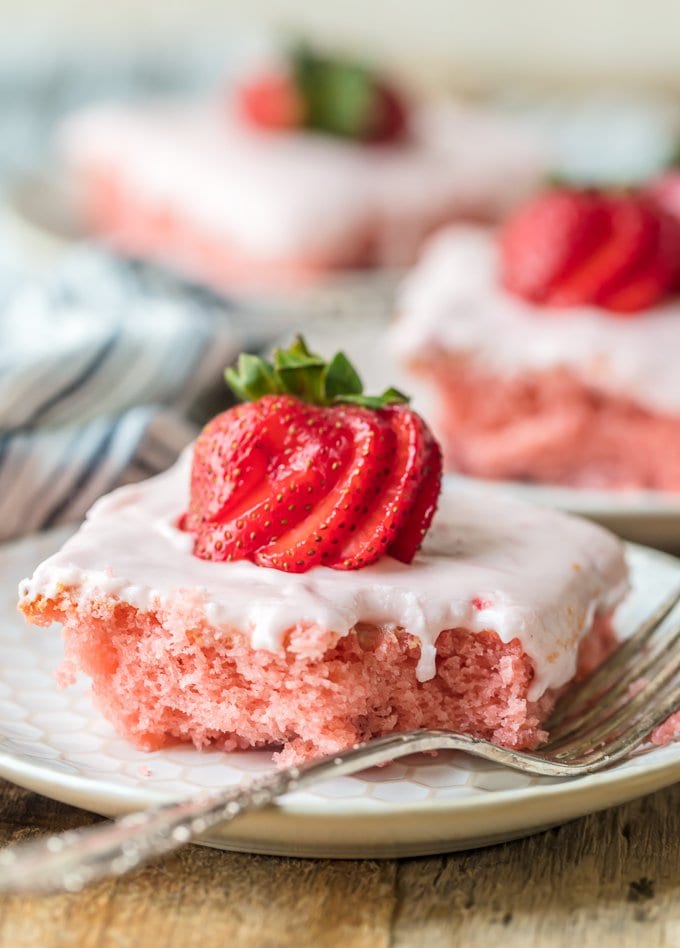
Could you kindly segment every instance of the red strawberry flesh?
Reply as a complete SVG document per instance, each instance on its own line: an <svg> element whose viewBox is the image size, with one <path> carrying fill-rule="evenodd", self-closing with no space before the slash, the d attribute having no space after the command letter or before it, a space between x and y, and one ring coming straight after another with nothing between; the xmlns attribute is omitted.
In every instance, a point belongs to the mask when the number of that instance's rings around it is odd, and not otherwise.
<svg viewBox="0 0 680 948"><path fill-rule="evenodd" d="M379 396L366 396L357 373L341 352L329 363L309 352L300 338L288 350L278 350L272 364L256 356L241 356L238 369L227 370L227 380L239 397L254 400L218 415L204 429L194 447L189 510L180 521L181 528L194 534L194 554L200 558L218 561L248 559L260 566L301 573L317 565L343 570L362 568L389 554L410 563L433 516L441 480L440 451L424 421L405 404L405 396L391 388ZM300 391L305 400L287 393Z"/></svg>
<svg viewBox="0 0 680 948"><path fill-rule="evenodd" d="M577 192L551 191L522 208L505 223L500 236L503 259L503 282L507 289L530 300L538 301L545 300L552 289L578 262L588 257L606 231L608 223L606 209L599 197L589 192Z"/></svg>
<svg viewBox="0 0 680 948"><path fill-rule="evenodd" d="M559 307L598 306L616 313L629 313L653 307L677 287L680 276L680 222L668 215L650 195L642 192L608 193L564 188L544 193L514 214L505 224L500 239L503 285L511 292L535 303Z"/></svg>
<svg viewBox="0 0 680 948"><path fill-rule="evenodd" d="M611 198L607 205L608 226L605 238L555 289L550 298L554 305L576 305L605 298L610 289L623 282L627 274L633 271L650 251L650 243L654 238L654 217L639 201L627 196Z"/></svg>
<svg viewBox="0 0 680 948"><path fill-rule="evenodd" d="M367 130L363 137L367 141L374 144L385 144L397 141L405 137L408 125L408 108L403 98L395 88L383 82L377 82L374 91L374 105Z"/></svg>
<svg viewBox="0 0 680 948"><path fill-rule="evenodd" d="M424 471L415 500L387 551L389 555L405 563L411 563L422 542L435 514L441 488L442 474L442 453L439 445L428 430L428 447Z"/></svg>
<svg viewBox="0 0 680 948"><path fill-rule="evenodd" d="M357 524L350 538L339 552L338 559L344 569L357 569L385 553L398 534L417 498L423 477L429 444L428 432L422 419L409 409L401 407L381 409L381 414L391 427L395 437L395 447L391 467L387 469L375 502Z"/></svg>
<svg viewBox="0 0 680 948"><path fill-rule="evenodd" d="M343 538L354 530L359 519L373 505L393 447L391 429L376 412L354 408L349 409L337 408L330 410L337 415L337 423L351 434L353 441L352 456L335 484L304 521L256 554L255 561L259 564L295 572L303 571L322 562L336 566Z"/></svg>
<svg viewBox="0 0 680 948"><path fill-rule="evenodd" d="M304 121L305 110L303 101L292 78L284 72L266 74L253 78L243 84L237 91L237 107L244 119L250 124L266 130L283 131L301 127Z"/></svg>
<svg viewBox="0 0 680 948"><path fill-rule="evenodd" d="M328 490L335 478L331 453L324 445L311 441L299 449L293 463L304 455L307 459L304 466L283 477L265 477L253 491L242 500L238 509L228 511L229 520L209 525L206 547L197 539L196 552L213 549L223 555L210 558L239 559L252 554L279 533L284 533L302 519L320 496Z"/></svg>

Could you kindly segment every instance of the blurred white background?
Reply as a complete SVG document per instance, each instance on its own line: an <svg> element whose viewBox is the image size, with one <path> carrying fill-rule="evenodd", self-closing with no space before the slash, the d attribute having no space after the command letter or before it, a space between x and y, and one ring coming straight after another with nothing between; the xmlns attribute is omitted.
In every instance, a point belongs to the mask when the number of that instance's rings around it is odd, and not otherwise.
<svg viewBox="0 0 680 948"><path fill-rule="evenodd" d="M374 51L408 69L424 82L444 82L472 90L484 90L504 82L578 85L680 90L678 43L680 35L680 2L674 0L378 0L113 0L0 0L2 23L0 46L4 56L23 57L30 47L48 46L53 52L88 45L99 55L144 48L180 57L203 46L209 55L264 27L281 27L340 44Z"/></svg>
<svg viewBox="0 0 680 948"><path fill-rule="evenodd" d="M109 97L125 98L192 89L205 91L218 86L272 36L301 36L383 61L404 80L426 91L444 89L476 97L489 95L496 103L526 117L549 136L558 159L555 170L582 180L631 181L665 164L676 151L680 132L680 59L680 0L107 0L0 0L0 171L44 165L49 160L53 127L61 115L85 102Z"/></svg>

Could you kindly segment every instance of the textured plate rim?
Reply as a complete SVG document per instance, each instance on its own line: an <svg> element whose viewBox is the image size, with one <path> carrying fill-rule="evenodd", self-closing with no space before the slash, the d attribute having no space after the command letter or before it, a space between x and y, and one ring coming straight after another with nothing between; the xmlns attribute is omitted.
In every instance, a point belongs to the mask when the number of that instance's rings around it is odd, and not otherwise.
<svg viewBox="0 0 680 948"><path fill-rule="evenodd" d="M581 777L568 778L557 783L494 791L485 796L436 799L428 802L385 802L378 806L366 806L364 798L344 800L331 798L327 803L312 801L282 801L275 806L280 812L298 815L311 814L331 819L347 816L365 816L374 819L394 816L395 812L416 816L436 811L481 810L495 808L519 797L526 802L539 798L573 795L578 790L587 790L604 785L608 786L632 783L656 784L657 776L668 783L659 783L659 788L680 780L680 745L676 759L654 762L650 765L629 766L621 770L607 770ZM144 806L180 798L152 791L152 786L140 789L109 783L105 780L51 769L19 754L0 749L0 774L8 779L27 776L32 780L44 781L62 789L76 791L91 790L96 797L106 797L117 802Z"/></svg>

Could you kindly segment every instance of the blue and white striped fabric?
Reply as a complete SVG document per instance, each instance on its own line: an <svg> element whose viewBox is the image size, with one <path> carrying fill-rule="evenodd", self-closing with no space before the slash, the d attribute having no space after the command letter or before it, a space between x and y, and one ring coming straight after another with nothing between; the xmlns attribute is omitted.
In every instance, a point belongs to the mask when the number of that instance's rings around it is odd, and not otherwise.
<svg viewBox="0 0 680 948"><path fill-rule="evenodd" d="M48 281L24 281L5 296L0 311L0 540L80 518L97 497L118 485L157 473L170 465L208 415L230 403L222 372L241 348L259 346L263 333L256 334L239 314L217 299L155 272L116 260L103 252L85 249L72 253Z"/></svg>

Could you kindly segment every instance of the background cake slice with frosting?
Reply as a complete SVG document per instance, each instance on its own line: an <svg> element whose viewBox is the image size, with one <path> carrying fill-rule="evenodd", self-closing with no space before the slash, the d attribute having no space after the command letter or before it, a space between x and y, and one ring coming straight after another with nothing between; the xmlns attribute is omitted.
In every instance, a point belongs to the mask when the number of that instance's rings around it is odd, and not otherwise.
<svg viewBox="0 0 680 948"><path fill-rule="evenodd" d="M128 254L160 261L221 288L255 285L294 286L334 271L377 266L401 266L412 262L425 236L436 226L459 218L495 219L538 186L547 164L546 149L512 121L480 109L447 102L414 102L369 66L300 49L273 70L246 76L225 93L196 101L95 105L71 115L60 132L62 151L83 218L92 230Z"/></svg>
<svg viewBox="0 0 680 948"><path fill-rule="evenodd" d="M439 407L434 420L449 469L483 477L545 482L583 487L680 489L680 377L676 368L680 344L680 225L643 194L597 192L560 189L536 198L509 218L500 232L477 228L448 228L433 238L403 287L391 340L399 358L437 390Z"/></svg>

